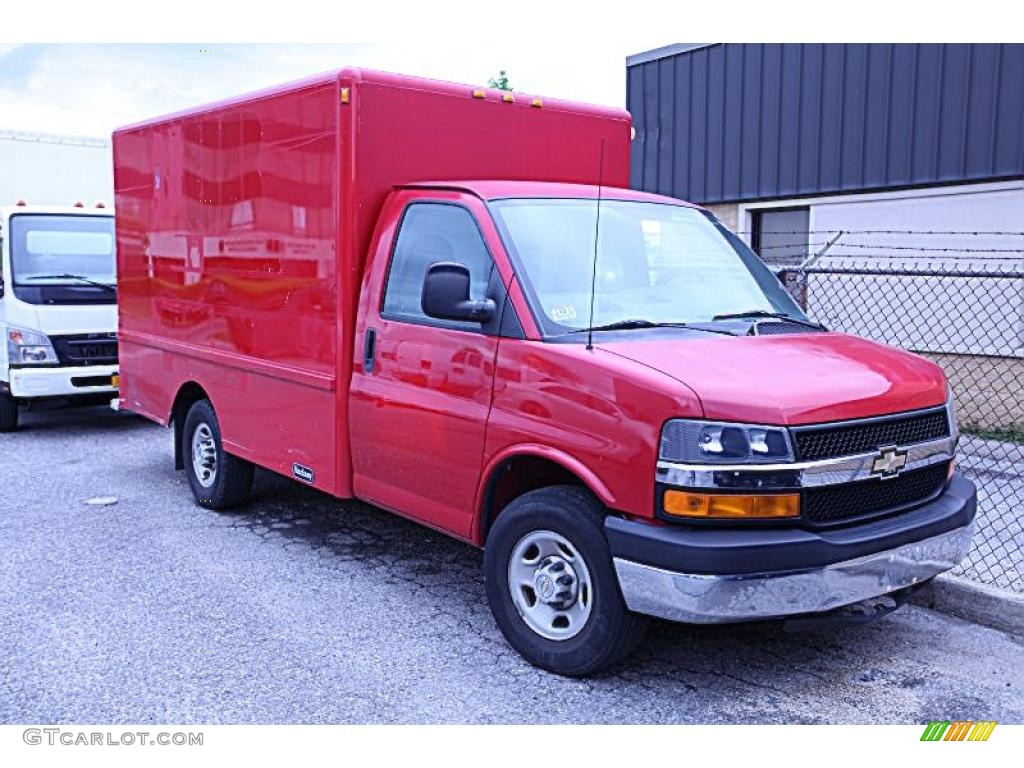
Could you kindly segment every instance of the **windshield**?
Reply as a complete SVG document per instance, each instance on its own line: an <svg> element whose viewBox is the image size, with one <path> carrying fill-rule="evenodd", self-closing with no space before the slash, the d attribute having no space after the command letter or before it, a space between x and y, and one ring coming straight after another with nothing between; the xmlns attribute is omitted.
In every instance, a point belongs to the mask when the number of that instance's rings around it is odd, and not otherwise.
<svg viewBox="0 0 1024 768"><path fill-rule="evenodd" d="M803 319L804 315L764 264L745 244L702 210L667 204L610 200L601 201L596 273L594 259L597 202L592 199L507 199L490 204L547 336L630 321L645 321L658 324L708 322L722 314L756 312L780 313ZM592 280L595 287L592 324L590 314Z"/></svg>
<svg viewBox="0 0 1024 768"><path fill-rule="evenodd" d="M13 281L17 285L34 286L59 284L64 285L81 283L83 279L109 285L115 284L114 218L110 216L19 214L10 218L10 249Z"/></svg>

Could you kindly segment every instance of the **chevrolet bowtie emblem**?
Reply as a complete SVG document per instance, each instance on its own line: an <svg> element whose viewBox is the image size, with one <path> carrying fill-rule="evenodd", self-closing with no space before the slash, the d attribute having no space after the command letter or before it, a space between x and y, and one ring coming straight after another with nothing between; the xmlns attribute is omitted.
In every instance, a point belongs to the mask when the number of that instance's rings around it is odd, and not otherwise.
<svg viewBox="0 0 1024 768"><path fill-rule="evenodd" d="M880 475L883 477L891 477L896 475L904 468L907 463L908 457L906 451L901 451L894 447L887 447L880 450L879 454L873 461L871 470L872 474Z"/></svg>

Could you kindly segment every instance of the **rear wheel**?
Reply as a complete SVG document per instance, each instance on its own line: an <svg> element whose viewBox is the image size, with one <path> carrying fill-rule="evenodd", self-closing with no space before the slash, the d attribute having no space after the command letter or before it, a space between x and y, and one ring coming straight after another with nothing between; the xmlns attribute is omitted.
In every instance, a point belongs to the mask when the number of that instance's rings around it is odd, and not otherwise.
<svg viewBox="0 0 1024 768"><path fill-rule="evenodd" d="M485 583L489 604L501 631L512 646L532 664L555 673L572 676L586 675L608 666L627 656L641 640L647 625L646 618L628 611L622 597L603 530L606 509L586 490L572 486L555 486L530 492L513 501L498 517L488 535L484 557Z"/></svg>
<svg viewBox="0 0 1024 768"><path fill-rule="evenodd" d="M251 488L254 471L253 464L224 452L219 424L212 406L208 400L199 400L191 406L185 419L183 431L185 469L193 493L199 505L213 509L225 509L245 502L248 498Z"/></svg>
<svg viewBox="0 0 1024 768"><path fill-rule="evenodd" d="M19 414L17 401L8 393L0 393L0 432L7 432L17 430Z"/></svg>

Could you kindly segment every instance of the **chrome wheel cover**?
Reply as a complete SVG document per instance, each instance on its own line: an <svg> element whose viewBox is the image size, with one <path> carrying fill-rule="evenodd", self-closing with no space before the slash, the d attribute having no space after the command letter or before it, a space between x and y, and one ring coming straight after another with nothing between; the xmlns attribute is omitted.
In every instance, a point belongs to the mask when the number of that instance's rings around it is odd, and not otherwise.
<svg viewBox="0 0 1024 768"><path fill-rule="evenodd" d="M193 469L196 479L203 488L211 488L216 481L217 467L217 457L216 444L211 428L203 422L198 424L193 432L191 443L191 452Z"/></svg>
<svg viewBox="0 0 1024 768"><path fill-rule="evenodd" d="M594 596L592 582L588 567L581 554L568 539L550 530L537 530L522 537L512 550L508 567L508 587L513 603L523 620L532 631L548 640L563 641L576 636L585 626L591 614Z"/></svg>

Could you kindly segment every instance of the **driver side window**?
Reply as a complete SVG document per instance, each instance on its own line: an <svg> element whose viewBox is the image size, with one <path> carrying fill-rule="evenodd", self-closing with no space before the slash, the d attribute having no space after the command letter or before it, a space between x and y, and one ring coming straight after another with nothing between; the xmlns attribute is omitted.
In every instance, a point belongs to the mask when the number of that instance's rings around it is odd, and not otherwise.
<svg viewBox="0 0 1024 768"><path fill-rule="evenodd" d="M421 295L426 272L431 265L438 262L452 262L462 264L469 269L471 278L470 299L484 299L492 268L492 260L471 213L461 206L442 203L413 203L406 208L393 252L384 294L382 315L399 319L405 319L479 330L479 324L443 321L427 317L421 308Z"/></svg>

